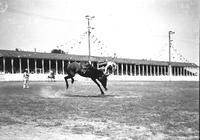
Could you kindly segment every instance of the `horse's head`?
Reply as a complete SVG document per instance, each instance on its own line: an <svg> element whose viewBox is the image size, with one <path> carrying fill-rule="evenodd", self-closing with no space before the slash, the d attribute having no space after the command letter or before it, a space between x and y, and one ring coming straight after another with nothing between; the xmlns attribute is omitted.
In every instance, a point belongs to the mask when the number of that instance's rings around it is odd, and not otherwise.
<svg viewBox="0 0 200 140"><path fill-rule="evenodd" d="M102 74L103 75L98 78L98 79L101 83L105 90L107 90L107 77L110 76L106 74Z"/></svg>

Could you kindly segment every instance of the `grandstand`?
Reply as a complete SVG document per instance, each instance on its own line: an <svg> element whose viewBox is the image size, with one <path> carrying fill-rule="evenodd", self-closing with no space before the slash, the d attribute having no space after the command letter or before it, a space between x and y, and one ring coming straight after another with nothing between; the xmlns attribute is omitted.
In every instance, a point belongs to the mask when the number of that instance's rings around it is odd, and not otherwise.
<svg viewBox="0 0 200 140"><path fill-rule="evenodd" d="M80 62L84 62L88 61L88 56L84 55L60 54L52 53L30 52L26 51L4 50L0 50L0 81L4 81L21 80L21 75L27 67L29 73L34 74L36 78L31 80L48 80L44 77L52 70L54 70L57 76L57 77L61 77L60 81L66 73L66 66L70 63L75 61ZM91 56L91 61L93 66L97 68L99 63L106 60L113 61L118 65L117 69L110 77L111 79L120 80L168 80L199 80L199 68L196 64L192 63L176 62L170 62L171 68L171 72L169 66L169 62L165 61L146 60L142 59L143 60L123 58L109 57L103 57ZM40 75L38 77L35 75Z"/></svg>

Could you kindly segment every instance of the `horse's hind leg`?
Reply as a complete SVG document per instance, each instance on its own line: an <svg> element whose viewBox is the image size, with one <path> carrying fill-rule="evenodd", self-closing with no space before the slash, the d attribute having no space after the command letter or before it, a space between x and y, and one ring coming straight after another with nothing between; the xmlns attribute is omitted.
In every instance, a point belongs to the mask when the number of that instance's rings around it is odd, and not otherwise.
<svg viewBox="0 0 200 140"><path fill-rule="evenodd" d="M96 80L97 79L92 79L97 85L99 88L101 92L101 95L104 95L104 93L100 85Z"/></svg>

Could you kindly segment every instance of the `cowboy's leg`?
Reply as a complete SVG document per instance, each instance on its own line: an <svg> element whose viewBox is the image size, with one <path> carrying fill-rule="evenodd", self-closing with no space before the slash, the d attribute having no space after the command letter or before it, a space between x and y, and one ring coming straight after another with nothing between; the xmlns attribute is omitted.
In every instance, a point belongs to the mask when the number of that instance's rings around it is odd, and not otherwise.
<svg viewBox="0 0 200 140"><path fill-rule="evenodd" d="M23 88L27 87L26 86L26 82L24 78L23 80Z"/></svg>
<svg viewBox="0 0 200 140"><path fill-rule="evenodd" d="M105 66L105 70L104 73L107 74L107 67L109 66Z"/></svg>
<svg viewBox="0 0 200 140"><path fill-rule="evenodd" d="M25 88L27 88L27 77L25 80Z"/></svg>
<svg viewBox="0 0 200 140"><path fill-rule="evenodd" d="M29 79L27 79L27 88L29 88Z"/></svg>
<svg viewBox="0 0 200 140"><path fill-rule="evenodd" d="M26 88L27 86L27 79L25 77L23 80L23 88Z"/></svg>

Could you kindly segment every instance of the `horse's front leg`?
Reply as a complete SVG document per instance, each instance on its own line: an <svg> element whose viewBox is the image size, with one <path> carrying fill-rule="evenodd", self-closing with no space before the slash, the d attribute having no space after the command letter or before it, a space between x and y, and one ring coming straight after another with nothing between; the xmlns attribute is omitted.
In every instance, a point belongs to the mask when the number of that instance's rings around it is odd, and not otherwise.
<svg viewBox="0 0 200 140"><path fill-rule="evenodd" d="M72 85L74 82L74 78L72 76L71 81Z"/></svg>
<svg viewBox="0 0 200 140"><path fill-rule="evenodd" d="M66 88L68 88L69 87L67 79L71 78L69 76L65 76L64 78L66 83Z"/></svg>
<svg viewBox="0 0 200 140"><path fill-rule="evenodd" d="M97 79L92 79L97 85L98 86L100 90L102 95L104 95L104 93L100 85L96 80Z"/></svg>

